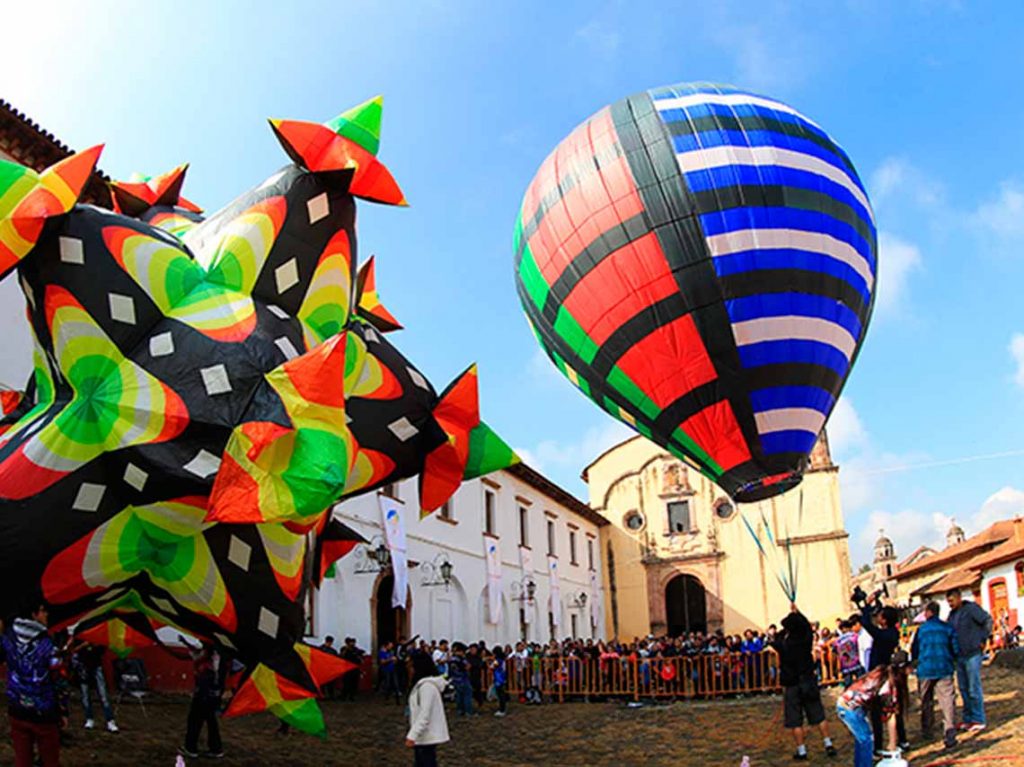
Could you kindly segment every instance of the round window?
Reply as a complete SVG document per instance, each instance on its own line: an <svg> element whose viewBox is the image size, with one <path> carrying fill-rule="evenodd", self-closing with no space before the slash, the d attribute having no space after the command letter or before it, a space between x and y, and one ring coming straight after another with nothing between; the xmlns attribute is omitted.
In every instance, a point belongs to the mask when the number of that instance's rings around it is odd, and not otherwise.
<svg viewBox="0 0 1024 767"><path fill-rule="evenodd" d="M639 531L644 525L644 517L637 511L634 510L627 513L624 518L624 524L626 528L632 531Z"/></svg>
<svg viewBox="0 0 1024 767"><path fill-rule="evenodd" d="M735 508L728 500L722 500L716 505L715 509L717 516L723 520L728 519L733 515Z"/></svg>

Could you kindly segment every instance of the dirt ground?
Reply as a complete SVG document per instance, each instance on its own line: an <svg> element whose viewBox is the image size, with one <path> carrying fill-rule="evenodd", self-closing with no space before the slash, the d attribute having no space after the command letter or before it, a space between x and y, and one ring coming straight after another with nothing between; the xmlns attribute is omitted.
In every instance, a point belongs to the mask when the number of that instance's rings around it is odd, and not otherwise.
<svg viewBox="0 0 1024 767"><path fill-rule="evenodd" d="M474 767L528 765L619 765L739 765L743 755L749 755L752 767L791 764L791 745L779 725L781 698L764 696L727 701L678 703L630 708L621 703L573 703L530 706L512 704L508 718L494 718L492 704L483 716L459 720L450 712L452 742L440 749L442 765ZM285 737L275 735L276 720L266 714L222 721L227 757L219 762L226 765L343 765L347 767L411 765L411 753L402 746L405 724L402 707L369 699L358 703L324 702L329 733L325 741L298 733ZM73 767L174 766L176 747L181 743L188 699L179 695L148 699L144 707L126 700L116 712L121 734L82 730L82 710L73 710L72 725L73 744L64 750L61 763ZM943 753L940 742L920 743L917 710L912 711L907 729L915 747L909 756L914 767L946 765L1024 765L1024 671L990 668L984 674L990 729L964 741L951 755ZM845 728L830 715L830 722L841 757L827 760L817 736L810 738L811 765L852 764L851 742ZM9 743L0 744L0 765L13 763ZM189 764L214 763L209 760L189 760Z"/></svg>

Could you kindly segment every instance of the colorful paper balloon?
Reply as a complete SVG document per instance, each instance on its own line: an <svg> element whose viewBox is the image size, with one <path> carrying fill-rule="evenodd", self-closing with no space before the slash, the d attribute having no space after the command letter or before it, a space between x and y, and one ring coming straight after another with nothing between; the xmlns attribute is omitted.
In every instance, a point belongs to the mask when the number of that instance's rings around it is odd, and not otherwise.
<svg viewBox="0 0 1024 767"><path fill-rule="evenodd" d="M0 161L0 280L17 269L36 345L35 372L23 396L4 392L0 436L0 609L5 614L45 598L56 626L133 612L213 642L248 665L253 676L244 710L268 706L313 730L323 726L312 699L326 674L323 661L302 645L304 593L359 537L327 520L328 510L339 500L419 473L427 513L441 506L462 480L513 463L517 457L478 417L475 370L456 379L457 397L439 397L427 378L382 335L401 326L380 302L372 263L356 269L355 197L404 206L404 194L378 158L381 100L373 99L324 124L274 120L272 128L293 162L208 219L180 194L186 168L113 185L114 212L75 203L99 156L99 147L71 157L42 173Z"/></svg>
<svg viewBox="0 0 1024 767"><path fill-rule="evenodd" d="M721 485L738 502L772 497L799 483L812 448L834 406L864 338L872 310L877 264L876 232L869 200L849 157L822 128L786 104L729 87L697 84L661 88L632 96L605 107L573 131L544 162L526 192L514 234L516 284L526 315L539 341L556 366L591 400Z"/></svg>

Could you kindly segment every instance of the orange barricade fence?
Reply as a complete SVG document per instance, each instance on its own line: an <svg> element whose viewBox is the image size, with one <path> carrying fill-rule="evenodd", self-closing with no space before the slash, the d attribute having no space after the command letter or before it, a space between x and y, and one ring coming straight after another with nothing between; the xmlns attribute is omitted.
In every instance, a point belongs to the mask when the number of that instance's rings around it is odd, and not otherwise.
<svg viewBox="0 0 1024 767"><path fill-rule="evenodd" d="M781 691L778 657L774 651L767 650L756 653L731 653L662 658L647 658L632 656L584 659L573 656L551 656L525 659L511 658L507 659L507 691L513 698L535 689L547 701L575 701L598 698L658 699L712 698ZM842 682L837 653L826 647L816 658L816 671L822 687ZM493 681L493 672L488 668L484 682L489 687Z"/></svg>

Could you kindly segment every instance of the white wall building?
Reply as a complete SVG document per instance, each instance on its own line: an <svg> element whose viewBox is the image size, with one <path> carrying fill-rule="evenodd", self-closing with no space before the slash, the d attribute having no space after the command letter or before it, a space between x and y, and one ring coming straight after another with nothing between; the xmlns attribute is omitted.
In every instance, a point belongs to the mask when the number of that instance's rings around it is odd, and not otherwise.
<svg viewBox="0 0 1024 767"><path fill-rule="evenodd" d="M523 464L463 484L446 507L420 520L416 477L339 504L334 511L335 516L369 540L339 561L334 572L312 595L312 636L355 637L361 648L376 650L380 641L394 638L396 634L441 639L513 644L521 638L546 642L553 637L605 638L604 593L599 528L608 523L579 500ZM366 553L382 542L381 492L402 501L408 549L409 587L406 610L395 610L391 605L393 579L390 572L371 572L375 563ZM500 561L501 618L495 624L490 617L485 549L495 544ZM440 564L446 560L451 564L450 585L441 584ZM548 572L554 562L558 581L553 610L551 596L555 580Z"/></svg>

